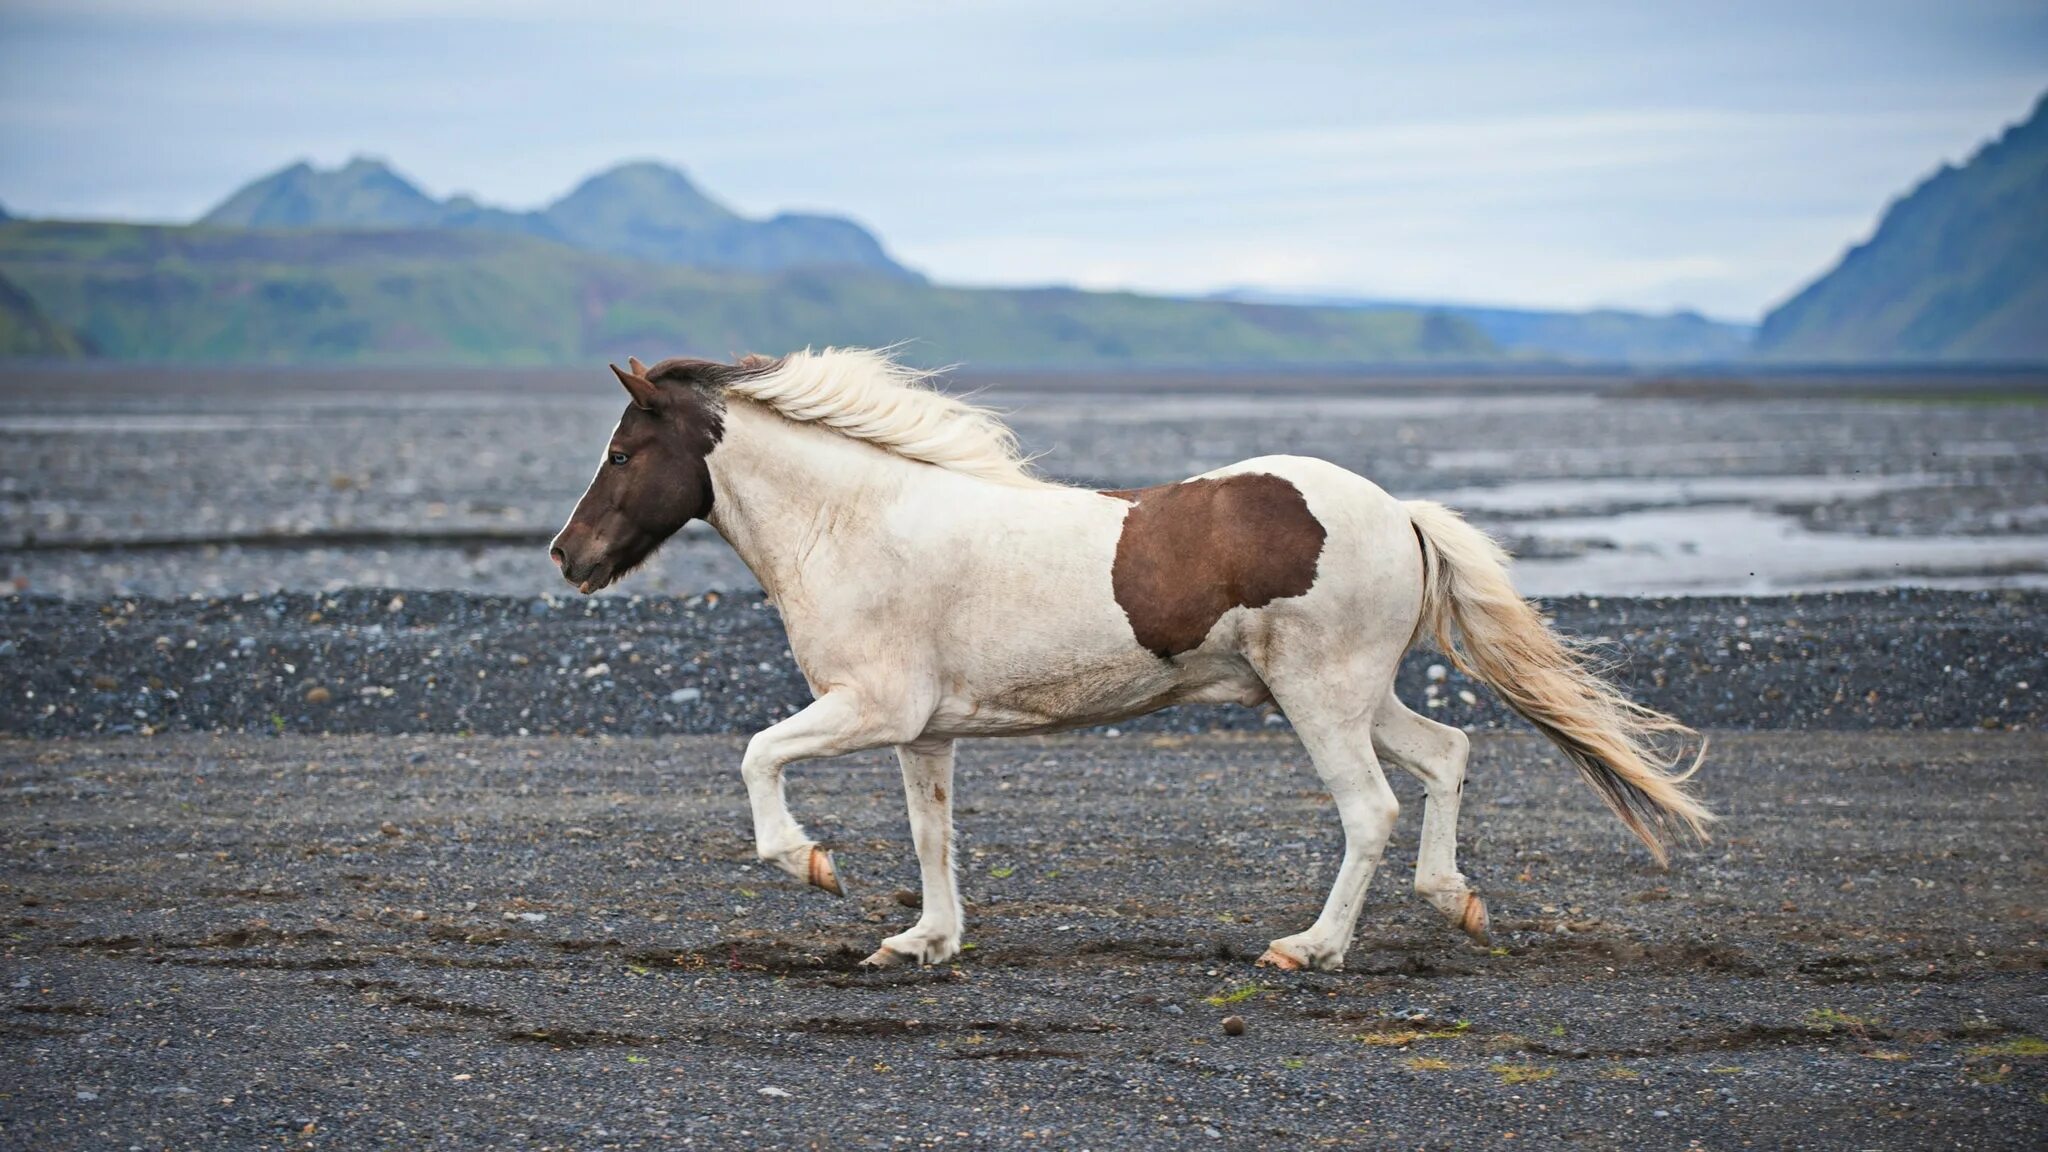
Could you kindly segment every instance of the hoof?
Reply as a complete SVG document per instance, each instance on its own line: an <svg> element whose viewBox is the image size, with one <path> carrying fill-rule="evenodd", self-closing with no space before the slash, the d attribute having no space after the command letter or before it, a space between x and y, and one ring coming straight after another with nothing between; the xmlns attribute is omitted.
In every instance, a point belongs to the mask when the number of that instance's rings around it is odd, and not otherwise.
<svg viewBox="0 0 2048 1152"><path fill-rule="evenodd" d="M1463 931L1473 940L1481 945L1491 945L1490 921L1484 900L1476 893L1468 892L1458 926Z"/></svg>
<svg viewBox="0 0 2048 1152"><path fill-rule="evenodd" d="M810 850L807 879L811 885L837 896L844 896L844 890L837 876L832 854L821 847L813 845Z"/></svg>
<svg viewBox="0 0 2048 1152"><path fill-rule="evenodd" d="M883 946L861 962L860 968L872 971L879 971L897 967L910 962L911 957Z"/></svg>
<svg viewBox="0 0 2048 1152"><path fill-rule="evenodd" d="M1303 962L1270 946L1255 962L1257 967L1271 967L1286 971L1299 971L1307 967Z"/></svg>

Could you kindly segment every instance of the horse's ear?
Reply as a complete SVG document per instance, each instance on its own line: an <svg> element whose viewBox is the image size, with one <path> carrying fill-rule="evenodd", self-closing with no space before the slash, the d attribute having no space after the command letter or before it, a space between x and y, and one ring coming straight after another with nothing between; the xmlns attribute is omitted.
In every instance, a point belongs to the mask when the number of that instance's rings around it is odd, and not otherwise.
<svg viewBox="0 0 2048 1152"><path fill-rule="evenodd" d="M631 396L635 406L645 410L653 410L658 406L659 392L657 386L647 379L637 359L628 359L634 367L633 371L622 370L615 364L608 365Z"/></svg>
<svg viewBox="0 0 2048 1152"><path fill-rule="evenodd" d="M635 357L629 356L629 369L632 374L638 376L645 377L647 373L646 366Z"/></svg>

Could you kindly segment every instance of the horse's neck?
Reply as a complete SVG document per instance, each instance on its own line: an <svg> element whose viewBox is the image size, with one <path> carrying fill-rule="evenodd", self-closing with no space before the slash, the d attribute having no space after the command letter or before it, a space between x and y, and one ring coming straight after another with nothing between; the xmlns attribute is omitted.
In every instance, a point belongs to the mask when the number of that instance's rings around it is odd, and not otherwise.
<svg viewBox="0 0 2048 1152"><path fill-rule="evenodd" d="M708 519L745 562L771 598L779 603L798 593L807 575L815 580L816 547L828 532L834 535L835 553L856 542L844 538L852 525L872 522L873 516L847 514L892 499L909 476L911 465L887 453L824 429L792 422L748 400L729 404L723 438L707 459L715 499Z"/></svg>

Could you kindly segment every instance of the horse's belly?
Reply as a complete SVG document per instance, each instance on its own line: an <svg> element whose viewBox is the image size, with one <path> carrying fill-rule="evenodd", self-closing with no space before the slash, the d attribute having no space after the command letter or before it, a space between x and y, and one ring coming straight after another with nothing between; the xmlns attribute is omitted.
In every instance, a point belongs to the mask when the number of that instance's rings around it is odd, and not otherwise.
<svg viewBox="0 0 2048 1152"><path fill-rule="evenodd" d="M957 691L942 698L926 730L932 736L1025 735L1111 723L1180 703L1230 703L1253 705L1269 701L1271 694L1247 662L1237 655L1195 653L1169 662L1149 654L1034 680L1009 682L977 692Z"/></svg>

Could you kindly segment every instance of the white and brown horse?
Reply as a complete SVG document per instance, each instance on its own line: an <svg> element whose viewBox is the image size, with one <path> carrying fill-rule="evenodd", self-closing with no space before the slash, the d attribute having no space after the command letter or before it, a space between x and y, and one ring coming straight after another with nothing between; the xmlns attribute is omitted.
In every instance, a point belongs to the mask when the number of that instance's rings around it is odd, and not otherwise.
<svg viewBox="0 0 2048 1152"><path fill-rule="evenodd" d="M927 378L874 351L830 350L728 364L682 359L615 371L631 398L592 483L550 549L565 578L587 594L617 581L692 518L708 520L746 562L784 618L792 651L816 699L807 708L753 736L742 760L759 857L822 889L841 892L831 855L807 835L785 805L784 770L791 762L892 745L898 753L924 891L917 924L885 940L867 963L942 962L959 952L963 924L952 843L954 742L961 737L1034 734L1105 723L1184 703L1278 704L1298 732L1341 815L1346 851L1321 916L1306 931L1271 942L1262 964L1340 968L1398 808L1380 762L1412 771L1427 789L1415 888L1451 922L1484 941L1488 914L1456 865L1456 826L1469 746L1464 732L1413 713L1391 691L1400 657L1426 636L1547 735L1661 861L1666 831L1701 833L1709 816L1656 745L1691 741L1691 730L1618 694L1515 593L1496 543L1436 503L1398 501L1367 480L1320 459L1277 456L1244 461L1174 485L1103 493L1036 478L995 416L930 388Z"/></svg>

